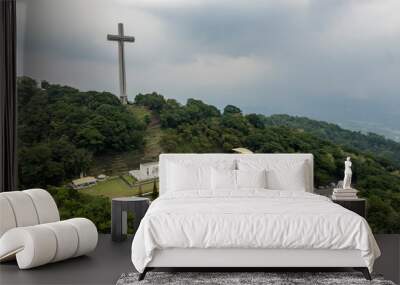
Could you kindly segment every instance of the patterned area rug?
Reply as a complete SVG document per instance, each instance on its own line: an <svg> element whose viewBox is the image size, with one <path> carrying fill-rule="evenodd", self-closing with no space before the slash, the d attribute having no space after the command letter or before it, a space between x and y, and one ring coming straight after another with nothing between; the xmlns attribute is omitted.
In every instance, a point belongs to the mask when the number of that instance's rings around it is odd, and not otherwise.
<svg viewBox="0 0 400 285"><path fill-rule="evenodd" d="M255 284L280 285L314 284L335 285L356 285L360 284L377 285L396 285L391 281L385 280L380 276L373 275L373 281L366 280L361 273L355 272L320 272L316 273L308 272L221 272L148 272L144 280L138 281L138 273L133 273L123 274L117 282L117 285L132 285L141 284L139 285L154 284L160 285L167 284L178 285L190 284L237 285Z"/></svg>

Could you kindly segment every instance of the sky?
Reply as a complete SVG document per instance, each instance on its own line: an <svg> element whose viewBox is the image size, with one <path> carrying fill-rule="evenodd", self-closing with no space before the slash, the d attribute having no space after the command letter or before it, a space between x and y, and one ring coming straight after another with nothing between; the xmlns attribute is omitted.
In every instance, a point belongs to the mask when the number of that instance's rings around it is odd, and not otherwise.
<svg viewBox="0 0 400 285"><path fill-rule="evenodd" d="M228 104L236 105L247 113L277 114L282 113L305 116L337 123L361 129L372 126L382 132L386 129L400 134L400 16L400 0L275 0L229 0L17 0L18 30L18 73L54 83L69 85L84 90L109 91L119 95L117 42L106 41L106 34L117 34L117 23L124 23L125 33L136 38L135 43L126 43L125 48L128 97L132 100L136 94L156 91L169 98L174 98L183 103L189 98L197 98L221 108Z"/></svg>

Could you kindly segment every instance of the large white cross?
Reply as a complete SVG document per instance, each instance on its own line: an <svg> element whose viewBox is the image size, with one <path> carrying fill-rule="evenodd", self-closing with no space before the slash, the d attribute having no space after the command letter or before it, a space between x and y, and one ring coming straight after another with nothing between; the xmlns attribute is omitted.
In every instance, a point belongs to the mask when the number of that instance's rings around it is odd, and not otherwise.
<svg viewBox="0 0 400 285"><path fill-rule="evenodd" d="M108 34L107 36L107 40L112 41L116 41L118 42L119 58L119 70L120 92L120 99L122 103L123 104L127 104L126 84L125 63L124 46L124 42L134 42L135 38L131 36L125 36L124 34L123 23L119 23L118 26L118 35L112 35Z"/></svg>

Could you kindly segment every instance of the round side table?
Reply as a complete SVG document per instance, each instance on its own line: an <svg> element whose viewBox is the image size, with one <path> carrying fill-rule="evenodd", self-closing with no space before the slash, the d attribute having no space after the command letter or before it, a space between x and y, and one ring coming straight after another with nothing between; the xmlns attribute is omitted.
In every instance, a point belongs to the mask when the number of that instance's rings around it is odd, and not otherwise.
<svg viewBox="0 0 400 285"><path fill-rule="evenodd" d="M141 220L144 216L150 204L150 199L142 197L136 197L128 197L112 198L112 210L111 217L112 221L111 226L112 241L122 241L126 239L127 231L127 212L129 211L134 214L133 228L135 232L139 226Z"/></svg>

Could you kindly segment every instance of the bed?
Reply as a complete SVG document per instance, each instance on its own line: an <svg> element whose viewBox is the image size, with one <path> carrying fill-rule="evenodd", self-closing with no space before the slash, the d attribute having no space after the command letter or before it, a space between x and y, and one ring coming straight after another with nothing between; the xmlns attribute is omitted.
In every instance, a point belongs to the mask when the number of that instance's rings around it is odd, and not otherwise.
<svg viewBox="0 0 400 285"><path fill-rule="evenodd" d="M332 202L329 198L313 194L313 156L308 154L163 154L160 157L160 196L151 204L136 233L132 245L132 261L136 269L141 273L138 279L143 279L147 271L155 268L212 267L236 268L242 271L246 268L295 267L351 267L362 271L366 278L370 280L374 261L381 254L366 220L360 216Z"/></svg>

